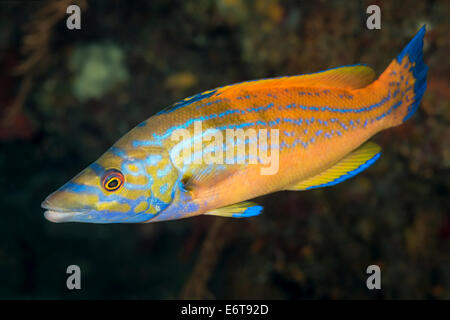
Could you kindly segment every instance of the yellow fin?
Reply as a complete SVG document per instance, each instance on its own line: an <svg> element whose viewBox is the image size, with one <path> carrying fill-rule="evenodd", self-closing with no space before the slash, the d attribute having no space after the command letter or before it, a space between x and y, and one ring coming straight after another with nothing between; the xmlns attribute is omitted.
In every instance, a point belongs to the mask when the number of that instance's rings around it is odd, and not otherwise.
<svg viewBox="0 0 450 320"><path fill-rule="evenodd" d="M302 75L282 77L270 79L264 79L239 83L232 85L218 88L217 94L218 93L228 90L249 90L281 87L285 88L294 87L319 87L332 88L355 89L362 88L368 85L374 80L375 74L374 70L370 67L365 65L356 65L352 66L345 66L324 71L316 73Z"/></svg>
<svg viewBox="0 0 450 320"><path fill-rule="evenodd" d="M258 215L262 212L263 207L256 204L256 203L246 201L243 202L224 207L220 208L214 209L205 213L207 215L211 215L227 217L242 218Z"/></svg>
<svg viewBox="0 0 450 320"><path fill-rule="evenodd" d="M302 181L294 185L288 187L286 190L302 190L311 189L334 185L346 180L351 177L363 171L375 162L380 156L381 147L376 144L371 142L367 142L349 154L333 166L329 168L317 175Z"/></svg>

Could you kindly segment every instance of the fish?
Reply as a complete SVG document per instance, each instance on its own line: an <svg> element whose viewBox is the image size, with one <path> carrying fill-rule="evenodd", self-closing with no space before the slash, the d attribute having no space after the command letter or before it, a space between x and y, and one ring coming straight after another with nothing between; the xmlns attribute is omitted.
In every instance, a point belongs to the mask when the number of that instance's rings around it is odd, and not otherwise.
<svg viewBox="0 0 450 320"><path fill-rule="evenodd" d="M426 31L424 25L401 52L376 79L374 69L364 64L339 67L315 73L249 81L223 86L194 95L171 105L139 124L121 138L98 159L44 200L45 218L52 222L121 223L147 223L179 219L203 215L239 218L256 216L262 213L263 207L249 200L274 192L288 190L300 191L336 185L364 171L380 158L382 148L369 139L379 132L400 125L412 117L418 108L426 88L427 67L423 59L423 39Z"/></svg>

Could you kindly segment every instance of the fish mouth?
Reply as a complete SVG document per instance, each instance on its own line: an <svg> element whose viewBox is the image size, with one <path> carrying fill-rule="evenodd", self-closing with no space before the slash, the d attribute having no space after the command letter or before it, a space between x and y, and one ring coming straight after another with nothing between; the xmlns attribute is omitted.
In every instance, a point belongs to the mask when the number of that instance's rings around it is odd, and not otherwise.
<svg viewBox="0 0 450 320"><path fill-rule="evenodd" d="M41 205L42 208L47 209L44 213L44 217L49 221L56 223L67 222L74 221L74 218L81 215L86 213L89 210L80 210L82 209L73 210L62 208L58 208L52 207L47 201L43 201Z"/></svg>

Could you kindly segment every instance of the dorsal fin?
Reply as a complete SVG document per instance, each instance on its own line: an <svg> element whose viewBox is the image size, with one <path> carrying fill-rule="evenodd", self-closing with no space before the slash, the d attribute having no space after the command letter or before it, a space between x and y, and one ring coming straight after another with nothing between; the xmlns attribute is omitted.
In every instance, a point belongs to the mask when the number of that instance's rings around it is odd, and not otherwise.
<svg viewBox="0 0 450 320"><path fill-rule="evenodd" d="M333 166L320 173L317 175L290 186L285 189L297 191L317 188L334 185L346 180L351 177L363 171L375 162L379 158L381 149L376 143L368 142L349 154L344 158Z"/></svg>
<svg viewBox="0 0 450 320"><path fill-rule="evenodd" d="M292 87L321 87L332 88L355 89L361 88L366 86L374 80L375 74L374 70L370 67L365 65L354 65L352 66L345 66L331 69L315 73L302 75L281 77L277 78L248 81L218 88L216 94L218 95L223 92L229 90L252 90L270 87L271 88L281 87L285 88Z"/></svg>
<svg viewBox="0 0 450 320"><path fill-rule="evenodd" d="M188 97L165 108L157 113L157 115L168 113L191 104L198 101L208 98L216 93L217 90L213 89L214 90L209 90L192 96Z"/></svg>
<svg viewBox="0 0 450 320"><path fill-rule="evenodd" d="M227 91L228 92L236 90L245 91L269 88L274 88L281 87L285 88L294 87L319 87L330 88L357 89L365 87L373 81L375 76L374 70L370 67L366 65L354 65L350 66L344 66L309 74L273 78L247 81L242 82L220 87L191 96L169 106L157 113L157 115L169 113L191 104L211 97L215 95L219 95Z"/></svg>

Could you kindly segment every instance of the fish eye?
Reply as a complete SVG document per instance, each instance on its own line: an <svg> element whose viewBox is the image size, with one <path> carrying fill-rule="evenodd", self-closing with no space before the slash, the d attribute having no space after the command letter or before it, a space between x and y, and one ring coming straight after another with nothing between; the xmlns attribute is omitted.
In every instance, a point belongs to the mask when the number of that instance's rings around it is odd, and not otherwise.
<svg viewBox="0 0 450 320"><path fill-rule="evenodd" d="M124 177L122 173L119 170L115 169L110 169L105 172L105 173L102 178L102 185L104 189L111 192L111 191L115 191L117 190L123 185L124 181Z"/></svg>

